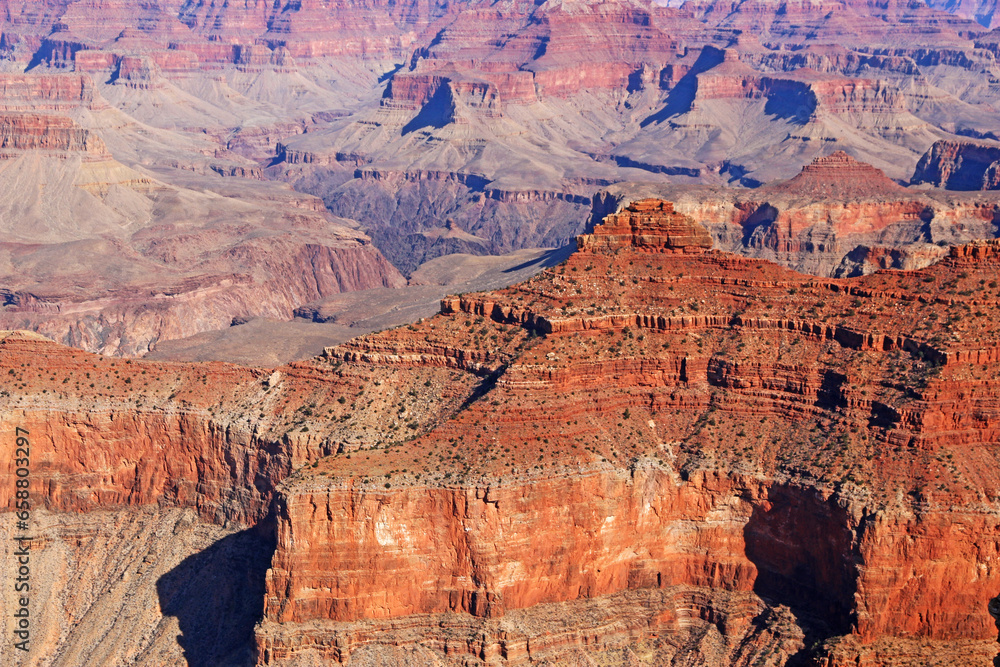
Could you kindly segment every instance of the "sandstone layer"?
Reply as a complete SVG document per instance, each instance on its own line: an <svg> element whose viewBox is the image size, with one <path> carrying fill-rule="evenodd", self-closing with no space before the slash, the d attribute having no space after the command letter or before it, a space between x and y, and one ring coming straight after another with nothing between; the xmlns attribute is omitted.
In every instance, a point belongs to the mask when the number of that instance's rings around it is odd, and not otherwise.
<svg viewBox="0 0 1000 667"><path fill-rule="evenodd" d="M159 226L148 212L165 208L113 186L148 178L183 187L233 194L235 181L283 180L319 198L337 216L358 221L370 240L405 276L435 257L452 253L497 254L528 248L563 246L583 231L596 189L634 182L754 187L791 177L814 159L841 149L904 183L935 146L991 145L1000 134L995 112L1000 38L962 5L939 11L920 3L794 2L781 10L770 2L556 2L495 4L474 0L451 3L384 2L206 3L71 2L6 2L0 15L3 103L2 158L67 155L95 164L80 182L103 201L73 200L88 221ZM749 251L809 271L846 274L881 266L916 267L934 254L924 233L901 231L826 253L840 242L825 236L790 239L763 229ZM38 211L34 181L75 181L75 176L19 165L10 209ZM965 147L961 177L933 180L949 188L962 187L975 150ZM886 211L876 206L855 214L869 228L881 229ZM962 242L983 235L978 230L931 241ZM960 156L950 149L939 156L943 164ZM201 200L194 208L210 214L213 204ZM277 317L277 305L256 314Z"/></svg>
<svg viewBox="0 0 1000 667"><path fill-rule="evenodd" d="M840 151L816 159L794 177L753 189L741 190L631 184L607 188L595 196L592 214L593 222L646 196L669 196L679 212L694 216L708 227L717 248L770 260L806 273L838 277L860 275L891 268L911 270L924 267L946 256L949 245L997 236L1000 199L989 193L958 193L935 189L905 188L888 178L883 172Z"/></svg>
<svg viewBox="0 0 1000 667"><path fill-rule="evenodd" d="M359 363L416 369L432 366L467 369L486 378L473 402L445 422L396 437L370 451L349 446L281 484L278 503L277 542L258 639L258 664L308 664L319 659L364 664L373 655L402 664L399 649L423 651L441 664L567 660L578 651L599 660L628 646L612 664L663 664L679 653L712 664L748 664L764 659L758 641L771 646L769 664L895 664L934 653L943 664L967 664L993 654L994 627L983 605L994 595L1000 526L990 480L998 417L993 407L998 331L987 314L998 293L993 277L1000 255L996 242L961 247L929 269L849 280L810 279L763 262L706 250L705 229L661 202L640 202L596 228L567 263L516 288L444 300L442 317L397 333L364 339L327 351L335 367ZM444 344L470 332L495 349L487 354ZM645 235L620 233L659 213ZM674 241L650 243L651 234L669 224ZM561 615L565 630L557 632L545 621ZM644 611L613 612L628 600ZM707 631L715 640L691 643Z"/></svg>
<svg viewBox="0 0 1000 667"><path fill-rule="evenodd" d="M984 142L954 141L938 141L921 158L917 165L912 179L913 183L930 183L937 186L957 190L993 190L1000 189L1000 144Z"/></svg>
<svg viewBox="0 0 1000 667"><path fill-rule="evenodd" d="M249 650L258 664L527 664L537 662L660 665L676 660L721 664L904 665L933 657L943 664L970 664L995 654L995 628L985 606L1000 585L1000 514L996 475L998 327L989 314L1000 298L995 279L1000 250L995 241L959 246L930 268L827 280L710 249L706 229L661 201L639 202L594 229L568 261L512 288L444 299L440 315L401 329L366 336L275 372L232 366L104 359L21 333L0 336L0 364L5 374L0 500L13 507L15 427L31 433L32 481L43 627L30 659L62 665L94 643L112 656L115 631L133 634L121 647L137 664L164 664L183 652L198 665ZM247 623L198 630L175 595L196 563L247 562L252 582L219 574L220 605L240 604L239 590L260 591L264 601L252 648ZM83 613L85 589L65 577L87 553L101 553L130 582L96 598L114 608L130 595L150 602L154 575L163 616L129 616L116 630ZM131 551L116 538L104 552L86 551L106 534L87 518L103 516L138 541ZM126 526L128 512L146 512L147 532ZM163 635L172 622L183 630L175 647ZM171 532L186 536L172 551L160 544ZM255 564L273 548L268 571ZM177 523L186 510L196 523Z"/></svg>

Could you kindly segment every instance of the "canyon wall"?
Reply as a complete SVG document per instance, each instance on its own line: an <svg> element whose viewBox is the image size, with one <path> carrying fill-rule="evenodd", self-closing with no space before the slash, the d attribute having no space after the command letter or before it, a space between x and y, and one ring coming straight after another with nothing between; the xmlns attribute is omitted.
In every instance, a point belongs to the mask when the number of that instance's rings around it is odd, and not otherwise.
<svg viewBox="0 0 1000 667"><path fill-rule="evenodd" d="M927 183L956 190L994 190L1000 188L1000 145L983 143L952 141L938 141L921 158L917 165L912 179L913 183Z"/></svg>
<svg viewBox="0 0 1000 667"><path fill-rule="evenodd" d="M0 326L35 331L67 345L115 356L140 356L162 341L182 338L202 332L229 327L235 318L266 317L289 321L298 306L342 292L387 287L399 287L405 282L398 273L372 246L329 246L293 239L271 240L269 244L247 243L230 249L229 266L237 270L217 277L203 277L162 285L156 290L136 289L82 300L71 294L50 293L34 294L27 290L14 291L6 299L6 307L0 315ZM169 242L147 248L157 254L174 252ZM270 267L266 273L255 268L259 266Z"/></svg>
<svg viewBox="0 0 1000 667"><path fill-rule="evenodd" d="M883 268L922 268L946 255L949 244L996 236L998 203L990 194L954 193L941 190L904 188L877 169L840 151L814 160L791 179L748 190L641 185L619 185L597 192L592 203L591 224L645 197L670 196L677 211L704 222L718 248L775 261L793 269L819 275L836 276L862 275Z"/></svg>
<svg viewBox="0 0 1000 667"><path fill-rule="evenodd" d="M947 662L972 664L996 653L994 627L985 606L1000 584L1000 517L994 442L1000 430L995 367L1000 361L1000 330L987 314L1000 297L994 282L1000 251L995 241L961 246L930 268L844 279L806 277L770 263L711 250L707 230L664 201L639 201L597 226L567 262L511 288L444 299L440 316L329 348L322 357L266 372L221 364L172 364L99 358L24 334L6 334L0 342L4 373L1 492L12 506L14 427L29 431L42 591L67 591L46 599L46 615L66 623L82 610L83 585L61 575L105 533L88 518L102 516L139 545L131 551L115 537L100 558L128 576L109 588L108 604L157 595L164 614L128 618L135 637L119 649L144 665L186 651L189 661L252 653L257 664L527 664L540 661L594 660L611 665L657 665L680 659L716 664L901 664L932 654ZM252 641L244 613L219 632L215 649L180 600L192 568L242 562L255 579L219 575L219 605L240 604L247 589L263 602ZM49 629L33 655L84 655L85 637L113 634L92 618L75 633ZM145 532L128 522L129 511L148 514ZM184 537L177 547L155 546L172 531ZM162 634L169 626L183 629L176 647ZM191 590L192 605L211 605Z"/></svg>
<svg viewBox="0 0 1000 667"><path fill-rule="evenodd" d="M391 345L374 338L327 351L331 360L419 366L431 359L404 340L445 336L449 321L497 332L499 361L505 357L505 331L524 326L544 335L500 368L487 393L447 423L379 449L324 458L308 476L284 482L278 496L278 547L268 577L265 622L258 628L258 664L307 664L316 660L400 662L404 646L444 665L470 660L508 664L586 653L638 656L636 664L664 664L680 647L713 664L745 664L764 659L752 639L767 635L775 664L804 659L810 664L899 664L930 651L956 664L990 657L995 630L984 606L996 587L1000 529L988 462L999 423L990 369L999 361L980 312L963 329L963 342L927 342L930 332L903 339L899 333L927 320L919 287L927 278L971 284L997 267L996 244L973 245L904 282L884 272L867 281L808 281L767 263L711 253L697 243L645 242L653 230L670 227L672 239L700 239L706 232L662 202L640 202L597 227L567 264L519 287L442 302L443 315ZM803 323L758 318L784 299L805 305ZM632 602L612 631L594 601L606 607ZM573 632L556 632L545 620L552 613L572 620ZM909 309L891 320L866 314L896 304ZM709 628L717 642L692 646L689 634ZM784 608L798 620L790 626L776 623ZM620 234L626 220L648 234ZM972 383L959 392L954 377ZM833 315L843 329L822 323Z"/></svg>

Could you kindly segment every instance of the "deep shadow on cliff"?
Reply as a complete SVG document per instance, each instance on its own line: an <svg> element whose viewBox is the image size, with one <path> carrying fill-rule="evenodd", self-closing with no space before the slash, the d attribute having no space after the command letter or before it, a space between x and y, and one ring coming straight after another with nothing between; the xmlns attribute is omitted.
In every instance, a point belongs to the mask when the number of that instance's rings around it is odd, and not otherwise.
<svg viewBox="0 0 1000 667"><path fill-rule="evenodd" d="M710 69L722 63L725 56L724 51L714 48L705 48L701 53L690 69L678 82L667 97L665 106L641 121L640 126L645 127L661 123L668 118L690 111L693 105L697 91L697 75Z"/></svg>
<svg viewBox="0 0 1000 667"><path fill-rule="evenodd" d="M766 504L755 507L744 529L747 556L757 567L758 572L753 591L768 603L784 605L790 609L805 633L805 647L789 659L786 667L812 665L812 649L830 637L851 633L854 617L854 598L857 587L857 570L853 558L854 537L846 512L831 499L825 500L813 491L787 485L775 485L769 491Z"/></svg>
<svg viewBox="0 0 1000 667"><path fill-rule="evenodd" d="M275 548L273 525L261 525L227 536L206 549L187 558L157 582L157 591L163 615L177 617L181 633L177 639L189 667L242 667L254 664L254 626L261 617L263 609L265 575Z"/></svg>

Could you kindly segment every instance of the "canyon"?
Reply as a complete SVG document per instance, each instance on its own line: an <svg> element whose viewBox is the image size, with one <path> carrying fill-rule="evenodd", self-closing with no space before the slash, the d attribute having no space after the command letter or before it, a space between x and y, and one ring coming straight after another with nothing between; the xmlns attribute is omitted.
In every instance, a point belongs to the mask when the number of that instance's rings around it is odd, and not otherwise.
<svg viewBox="0 0 1000 667"><path fill-rule="evenodd" d="M919 269L944 258L952 245L997 237L1000 197L985 191L964 192L930 188L904 188L887 177L883 172L840 151L816 159L793 178L752 189L742 189L627 183L602 189L595 194L591 224L641 198L658 197L670 199L678 211L694 217L707 227L717 248L747 256L767 259L798 271L823 276L843 277L868 274L881 269Z"/></svg>
<svg viewBox="0 0 1000 667"><path fill-rule="evenodd" d="M1000 591L1000 397L1000 287L999 34L990 2L830 0L664 0L459 2L0 0L0 508L0 540L29 537L32 581L27 605L8 583L0 589L2 609L30 609L29 650L11 648L20 619L0 614L0 662L6 665L511 666L622 667L692 665L853 667L987 664L1000 656L991 601ZM24 563L0 549L0 577L13 582ZM17 516L23 479L30 486L30 521Z"/></svg>
<svg viewBox="0 0 1000 667"><path fill-rule="evenodd" d="M1000 327L989 314L999 301L1000 246L994 239L956 246L932 266L849 278L819 278L715 249L708 229L663 200L646 198L604 219L566 261L512 287L442 299L439 315L329 348L319 357L273 369L105 358L19 331L0 336L0 369L8 379L0 396L0 502L13 506L15 427L29 433L36 573L34 637L29 664L75 664L100 658L150 664L308 665L608 664L860 665L985 664L998 650L987 604L1000 586L1000 510L995 457ZM5 536L14 535L13 512L0 515ZM7 577L16 563L6 552L0 566Z"/></svg>
<svg viewBox="0 0 1000 667"><path fill-rule="evenodd" d="M988 4L844 1L815 3L675 1L402 3L317 0L289 3L11 1L0 11L0 224L6 233L2 279L7 290L0 326L35 330L66 344L109 355L139 357L168 342L192 350L204 336L221 336L231 321L289 321L343 292L401 286L428 262L455 254L489 256L566 245L632 196L664 196L708 225L720 248L825 276L848 276L888 267L917 268L944 255L948 244L995 236L988 193L997 187L996 80L1000 42ZM841 231L804 221L821 217L843 190L781 190L778 185L839 150L903 187L850 196L862 202L829 216ZM813 198L788 230L762 204L785 211L791 199ZM116 279L105 282L90 269L98 257L116 267ZM199 257L164 248L197 243L208 246ZM140 300L150 292L169 296L142 313ZM281 238L265 254L258 239L273 234ZM250 265L261 261L276 266L268 278Z"/></svg>

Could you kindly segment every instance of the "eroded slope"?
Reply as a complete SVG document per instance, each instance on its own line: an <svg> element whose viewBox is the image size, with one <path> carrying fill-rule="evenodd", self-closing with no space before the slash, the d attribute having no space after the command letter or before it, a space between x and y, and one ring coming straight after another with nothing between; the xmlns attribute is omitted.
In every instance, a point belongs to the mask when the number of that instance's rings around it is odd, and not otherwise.
<svg viewBox="0 0 1000 667"><path fill-rule="evenodd" d="M12 454L15 425L31 430L41 590L47 594L33 660L55 665L96 636L113 637L98 609L157 604L166 616L128 616L129 640L118 654L151 665L184 653L205 665L246 648L249 626L196 628L190 621L207 602L189 588L195 606L178 608L177 587L196 564L259 573L252 581L219 575L217 609L239 604L246 587L264 594L254 651L257 664L556 664L660 665L675 660L713 664L917 665L932 656L942 664L980 663L995 653L993 624L984 607L998 586L997 365L1000 361L1000 331L994 320L1000 252L995 241L956 247L942 262L918 271L882 272L856 279L818 279L755 260L709 250L709 235L665 201L637 201L582 238L569 261L513 288L444 299L440 316L331 348L320 358L267 372L224 365L111 361L13 333L0 340L0 361L7 370L0 444ZM111 570L141 575L158 549L166 556L145 578L95 597L61 577L96 539ZM150 535L98 526L99 513L149 514ZM188 510L182 549L154 548ZM14 471L4 463L0 498L10 504ZM164 637L175 621L183 632L176 647ZM273 549L266 575L259 559Z"/></svg>

